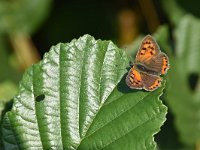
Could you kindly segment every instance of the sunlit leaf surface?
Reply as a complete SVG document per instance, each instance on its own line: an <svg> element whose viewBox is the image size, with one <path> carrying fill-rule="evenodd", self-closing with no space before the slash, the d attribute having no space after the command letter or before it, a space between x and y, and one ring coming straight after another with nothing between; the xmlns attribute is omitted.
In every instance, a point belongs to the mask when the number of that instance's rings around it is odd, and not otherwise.
<svg viewBox="0 0 200 150"><path fill-rule="evenodd" d="M165 85L153 92L147 92L140 90L130 90L125 84L125 80L123 77L127 71L129 64L127 56L123 50L117 48L112 42L108 41L95 40L92 36L86 35L78 39L65 44L59 44L51 48L50 52L46 54L41 62L34 65L26 71L20 84L18 95L14 99L14 104L12 110L5 115L3 126L3 136L5 149L60 149L96 150L100 149L117 150L137 150L146 149L148 150L156 148L156 144L153 139L153 135L157 133L165 120L166 108L159 99Z"/></svg>

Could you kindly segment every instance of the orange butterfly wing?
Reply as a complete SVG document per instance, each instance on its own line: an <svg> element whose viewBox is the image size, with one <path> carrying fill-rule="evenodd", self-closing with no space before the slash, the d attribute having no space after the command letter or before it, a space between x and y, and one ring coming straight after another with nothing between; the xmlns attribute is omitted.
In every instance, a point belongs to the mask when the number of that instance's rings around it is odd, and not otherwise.
<svg viewBox="0 0 200 150"><path fill-rule="evenodd" d="M134 67L134 65L130 70L126 78L126 83L130 88L135 89L142 89L144 86L142 80L142 78L140 72L137 71Z"/></svg>
<svg viewBox="0 0 200 150"><path fill-rule="evenodd" d="M140 73L141 75L144 86L143 88L148 91L153 91L159 87L161 86L161 84L162 78L158 76L153 75L145 73L140 72L142 73Z"/></svg>
<svg viewBox="0 0 200 150"><path fill-rule="evenodd" d="M130 88L135 89L144 89L148 91L152 91L158 88L161 84L162 78L158 76L152 75L145 73L137 71L134 67L134 65L130 70L126 78L126 83Z"/></svg>
<svg viewBox="0 0 200 150"><path fill-rule="evenodd" d="M158 73L158 75L162 74L166 74L166 73L169 68L169 61L167 55L165 53L161 52L159 47L155 40L154 40L152 36L148 35L147 35L142 42L141 46L136 56L135 64L136 63L140 63L144 65L144 66L150 70Z"/></svg>
<svg viewBox="0 0 200 150"><path fill-rule="evenodd" d="M159 46L158 46L156 42L152 37L153 36L147 35L143 40L139 50L137 53L136 58L136 62L148 63L149 60L153 58L153 57L158 55L160 52Z"/></svg>
<svg viewBox="0 0 200 150"><path fill-rule="evenodd" d="M161 74L166 74L168 69L169 69L169 61L167 55L165 54L162 58L162 65L163 63L162 68Z"/></svg>
<svg viewBox="0 0 200 150"><path fill-rule="evenodd" d="M169 68L169 61L167 56L165 53L161 52L159 47L155 40L154 40L152 36L148 35L147 35L142 42L135 59L133 66L130 70L126 78L126 82L129 87L133 89L144 89L148 91L153 91L162 85L161 84L162 78L159 76L162 74L166 74L166 73Z"/></svg>

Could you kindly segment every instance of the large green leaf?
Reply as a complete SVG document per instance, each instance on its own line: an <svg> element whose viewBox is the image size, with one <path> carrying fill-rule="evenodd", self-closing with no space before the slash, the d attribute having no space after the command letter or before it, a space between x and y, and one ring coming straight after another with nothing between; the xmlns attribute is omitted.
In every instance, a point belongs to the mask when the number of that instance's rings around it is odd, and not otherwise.
<svg viewBox="0 0 200 150"><path fill-rule="evenodd" d="M166 108L159 99L165 85L153 92L147 92L140 90L130 90L125 84L125 79L122 78L127 71L126 69L129 65L128 59L124 51L116 47L112 42L108 41L95 40L92 36L86 35L77 40L73 40L71 43L61 44L52 47L50 51L39 64L34 65L27 70L20 84L19 93L14 99L14 104L12 110L5 115L3 126L3 136L5 149L72 149L88 150L103 149L115 150L119 149L128 150L155 149L156 145L154 141L153 135L158 132L165 119L166 112Z"/></svg>
<svg viewBox="0 0 200 150"><path fill-rule="evenodd" d="M169 84L167 86L167 100L171 109L175 116L175 121L177 129L179 132L181 140L186 144L193 145L199 141L200 137L200 115L199 117L200 109L200 83L198 79L200 75L200 49L199 51L200 45L200 20L189 15L186 15L181 21L178 25L174 35L175 35L175 56L170 59L171 68L169 71L168 79Z"/></svg>

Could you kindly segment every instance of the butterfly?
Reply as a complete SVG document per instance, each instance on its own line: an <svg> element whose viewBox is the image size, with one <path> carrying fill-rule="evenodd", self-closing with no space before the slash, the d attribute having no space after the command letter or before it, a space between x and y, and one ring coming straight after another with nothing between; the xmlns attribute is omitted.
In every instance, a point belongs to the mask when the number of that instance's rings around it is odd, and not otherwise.
<svg viewBox="0 0 200 150"><path fill-rule="evenodd" d="M166 54L160 51L160 49L157 43L151 35L147 35L142 41L141 45L137 53L136 58L131 69L130 70L126 78L126 84L132 89L143 89L147 91L153 91L162 85L161 84L162 78L159 76L166 74L168 69L169 69L169 60Z"/></svg>

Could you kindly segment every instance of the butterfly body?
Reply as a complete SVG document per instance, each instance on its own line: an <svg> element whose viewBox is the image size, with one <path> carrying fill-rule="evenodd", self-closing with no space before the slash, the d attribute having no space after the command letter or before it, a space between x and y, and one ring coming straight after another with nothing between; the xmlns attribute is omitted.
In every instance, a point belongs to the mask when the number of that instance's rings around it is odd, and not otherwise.
<svg viewBox="0 0 200 150"><path fill-rule="evenodd" d="M136 70L139 70L137 71L141 72L154 75L159 75L159 73L153 70L150 69L152 68L148 68L148 67L144 65L139 63L135 63L134 65Z"/></svg>
<svg viewBox="0 0 200 150"><path fill-rule="evenodd" d="M152 91L156 89L161 86L161 83L162 79L160 75L166 74L168 69L169 69L169 62L168 58L166 54L160 51L159 47L153 37L149 35L147 35L142 42L141 46L138 51L134 62L132 67L129 72L126 78L126 82L129 87L133 89L144 89L148 91Z"/></svg>

